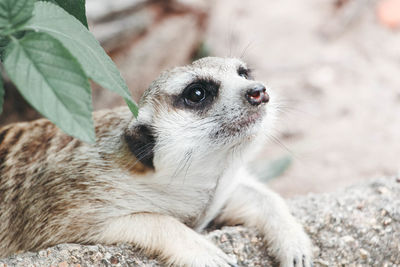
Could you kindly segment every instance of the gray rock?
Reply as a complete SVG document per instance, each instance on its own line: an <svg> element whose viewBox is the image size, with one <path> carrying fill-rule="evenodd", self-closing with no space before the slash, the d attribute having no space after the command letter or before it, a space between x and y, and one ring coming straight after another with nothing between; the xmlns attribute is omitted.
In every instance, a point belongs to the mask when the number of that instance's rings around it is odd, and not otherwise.
<svg viewBox="0 0 400 267"><path fill-rule="evenodd" d="M316 248L314 255L316 266L350 265L377 266L395 266L400 264L400 178L391 178L375 180L364 184L354 186L342 191L331 194L310 195L306 197L291 200L290 204L295 214L305 226L306 230L310 235Z"/></svg>
<svg viewBox="0 0 400 267"><path fill-rule="evenodd" d="M335 193L304 196L289 200L288 202L295 216L302 222L314 243L314 266L398 266L400 262L400 178L392 177L379 179L357 185ZM0 267L13 266L162 266L157 260L149 258L143 255L131 245L121 244L114 246L95 245L91 246L86 246L74 244L62 244L36 252L17 254L5 259L0 259ZM219 230L212 230L205 235L230 255L237 258L240 266L271 266L273 261L269 256L260 236L252 229L247 229L239 227L224 227Z"/></svg>

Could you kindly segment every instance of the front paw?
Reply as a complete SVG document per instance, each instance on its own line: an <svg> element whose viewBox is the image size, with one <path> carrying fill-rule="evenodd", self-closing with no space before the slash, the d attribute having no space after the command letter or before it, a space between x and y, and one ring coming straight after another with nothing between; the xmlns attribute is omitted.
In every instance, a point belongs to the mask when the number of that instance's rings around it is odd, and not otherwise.
<svg viewBox="0 0 400 267"><path fill-rule="evenodd" d="M301 226L296 224L295 226L288 227L286 230L282 229L279 233L275 233L275 236L271 239L269 243L271 252L275 258L279 261L281 267L309 267L313 266L312 259L312 247L311 242L309 238L305 233Z"/></svg>
<svg viewBox="0 0 400 267"><path fill-rule="evenodd" d="M199 236L196 240L192 240L191 244L187 244L187 246L183 247L177 246L171 249L175 250L168 253L173 257L167 257L167 262L169 266L199 267L212 267L216 266L221 267L238 267L236 259L230 257L226 254L220 249L212 243L204 238Z"/></svg>

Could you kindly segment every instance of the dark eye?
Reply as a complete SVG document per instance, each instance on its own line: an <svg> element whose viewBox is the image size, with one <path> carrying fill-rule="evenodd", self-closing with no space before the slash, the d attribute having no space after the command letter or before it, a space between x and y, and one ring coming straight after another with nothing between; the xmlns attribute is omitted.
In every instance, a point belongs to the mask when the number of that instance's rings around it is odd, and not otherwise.
<svg viewBox="0 0 400 267"><path fill-rule="evenodd" d="M219 81L208 78L196 78L193 82L189 84L183 89L182 93L173 97L174 105L179 108L185 108L194 111L204 111L208 109L218 95L220 85Z"/></svg>
<svg viewBox="0 0 400 267"><path fill-rule="evenodd" d="M190 105L190 104L194 104L199 103L203 101L207 98L208 94L207 90L200 84L194 84L190 86L185 90L184 98L186 103Z"/></svg>
<svg viewBox="0 0 400 267"><path fill-rule="evenodd" d="M249 79L249 70L248 70L243 67L239 67L238 71L237 71L239 76L240 76L246 79Z"/></svg>

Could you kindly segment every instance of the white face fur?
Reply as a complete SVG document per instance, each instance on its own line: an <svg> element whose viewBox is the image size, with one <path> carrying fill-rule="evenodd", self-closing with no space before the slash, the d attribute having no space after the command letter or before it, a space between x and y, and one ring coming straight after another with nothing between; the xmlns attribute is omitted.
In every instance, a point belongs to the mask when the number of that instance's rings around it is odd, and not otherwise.
<svg viewBox="0 0 400 267"><path fill-rule="evenodd" d="M271 127L275 117L276 109L271 91L260 82L253 80L245 63L238 59L209 57L198 60L187 66L176 68L161 74L159 78L152 83L142 98L137 124L150 125L155 140L154 155L154 166L156 170L168 166L174 166L186 158L206 163L211 159L214 163L218 164L228 157L230 152L238 151L242 154L255 146L259 146L272 131Z"/></svg>

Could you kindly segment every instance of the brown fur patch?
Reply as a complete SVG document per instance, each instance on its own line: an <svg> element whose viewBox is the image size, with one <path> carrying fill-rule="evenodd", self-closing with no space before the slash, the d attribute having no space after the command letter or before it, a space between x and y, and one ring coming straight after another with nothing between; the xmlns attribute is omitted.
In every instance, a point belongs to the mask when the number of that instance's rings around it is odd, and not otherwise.
<svg viewBox="0 0 400 267"><path fill-rule="evenodd" d="M68 242L89 242L104 221L103 218L99 219L99 211L105 212L107 205L111 205L108 196L104 197L103 193L108 194L115 191L114 180L106 177L114 177L123 171L125 176L129 172L135 177L140 177L153 170L142 164L131 152L124 141L122 136L132 119L131 113L126 109L118 109L111 111L103 111L94 115L97 128L96 144L87 144L65 134L49 121L44 119L28 123L19 123L0 128L0 257L5 256L20 250L38 249L51 245Z"/></svg>
<svg viewBox="0 0 400 267"><path fill-rule="evenodd" d="M66 147L71 143L74 138L65 134L62 134L60 138L58 138L57 142L57 146L56 151L58 152L65 148Z"/></svg>
<svg viewBox="0 0 400 267"><path fill-rule="evenodd" d="M1 144L1 148L8 148L16 144L24 132L25 130L24 128L16 126L12 127L8 128L10 129L6 129L6 132L3 138L4 138L3 142Z"/></svg>
<svg viewBox="0 0 400 267"><path fill-rule="evenodd" d="M5 127L1 129L0 132L0 146L1 144L5 138L7 134L10 129L10 127Z"/></svg>
<svg viewBox="0 0 400 267"><path fill-rule="evenodd" d="M118 156L106 154L101 155L103 159L107 162L111 161L116 163L118 167L128 171L130 173L134 176L140 175L144 175L147 173L152 172L155 170L154 169L145 165L138 160L128 149L129 148L124 147L121 152Z"/></svg>
<svg viewBox="0 0 400 267"><path fill-rule="evenodd" d="M72 148L73 150L81 146L82 144L82 142L78 139L74 139L72 142Z"/></svg>
<svg viewBox="0 0 400 267"><path fill-rule="evenodd" d="M10 127L8 128L2 132L3 136L3 142L0 143L0 178L6 166L5 165L5 164L11 149L18 141L22 134L23 134L24 130L19 128L20 127Z"/></svg>
<svg viewBox="0 0 400 267"><path fill-rule="evenodd" d="M147 173L148 172L153 172L154 170L146 166L139 161L137 160L135 161L129 165L125 166L126 169L133 175L139 174L142 175Z"/></svg>
<svg viewBox="0 0 400 267"><path fill-rule="evenodd" d="M9 167L16 169L44 159L47 155L50 146L56 131L55 126L50 122L46 120L40 120L29 124L25 123L17 124L13 127L10 130L6 137L7 137L0 147L0 154L8 154L6 155L10 160L8 168ZM31 137L35 136L35 138Z"/></svg>

